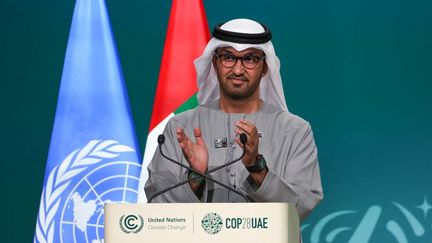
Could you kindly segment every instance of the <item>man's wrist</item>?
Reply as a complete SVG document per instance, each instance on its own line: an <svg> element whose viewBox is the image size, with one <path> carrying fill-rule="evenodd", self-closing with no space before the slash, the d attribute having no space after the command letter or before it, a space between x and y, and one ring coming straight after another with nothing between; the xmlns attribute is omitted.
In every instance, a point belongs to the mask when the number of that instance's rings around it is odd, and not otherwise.
<svg viewBox="0 0 432 243"><path fill-rule="evenodd" d="M246 166L246 169L251 173L258 173L262 172L267 169L267 165L263 155L259 154L256 157L255 163L249 166Z"/></svg>
<svg viewBox="0 0 432 243"><path fill-rule="evenodd" d="M205 179L204 177L197 173L191 170L188 173L188 180L189 180L196 183L201 184Z"/></svg>
<svg viewBox="0 0 432 243"><path fill-rule="evenodd" d="M261 186L263 182L269 171L267 167L266 169L260 172L251 172L247 178L247 180L252 187L254 191L257 191Z"/></svg>

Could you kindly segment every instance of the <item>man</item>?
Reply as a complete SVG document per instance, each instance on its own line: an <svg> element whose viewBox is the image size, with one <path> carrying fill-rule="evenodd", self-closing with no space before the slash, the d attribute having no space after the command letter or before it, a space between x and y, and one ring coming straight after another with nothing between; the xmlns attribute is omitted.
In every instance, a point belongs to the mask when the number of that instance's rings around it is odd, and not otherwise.
<svg viewBox="0 0 432 243"><path fill-rule="evenodd" d="M197 95L199 104L197 108L181 113L169 121L164 132L166 139L162 149L168 156L190 167L201 174L240 157L245 148L245 153L241 161L207 175L213 179L226 184L233 189L246 194L249 200L259 202L289 202L295 204L300 217L303 220L323 198L316 148L310 125L299 117L289 113L285 101L279 69L280 65L271 42L271 32L267 27L249 19L235 19L215 27L213 35L202 56L195 60L199 90ZM188 183L157 196L153 201L160 202L245 202L244 198L218 184L167 160L158 151L148 167L149 177L145 187L147 197L151 197L154 193L182 181L192 179ZM247 141L244 148L239 138L240 133L246 133Z"/></svg>

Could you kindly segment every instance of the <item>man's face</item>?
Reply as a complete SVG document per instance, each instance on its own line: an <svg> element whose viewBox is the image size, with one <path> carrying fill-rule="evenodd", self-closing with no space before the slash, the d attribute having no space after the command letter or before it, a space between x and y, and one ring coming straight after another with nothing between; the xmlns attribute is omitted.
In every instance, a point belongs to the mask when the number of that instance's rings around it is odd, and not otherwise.
<svg viewBox="0 0 432 243"><path fill-rule="evenodd" d="M267 71L267 66L264 59L264 53L260 50L253 48L249 48L242 51L237 51L231 47L224 47L216 49L216 54L213 58L213 64L217 73L220 87L221 95L223 95L234 100L244 100L253 97L259 98L259 86L261 78ZM228 60L232 67L227 67L226 62L222 64L222 60ZM255 62L256 60L256 66L252 68L249 67ZM236 60L235 58L240 58ZM243 64L247 66L246 68Z"/></svg>

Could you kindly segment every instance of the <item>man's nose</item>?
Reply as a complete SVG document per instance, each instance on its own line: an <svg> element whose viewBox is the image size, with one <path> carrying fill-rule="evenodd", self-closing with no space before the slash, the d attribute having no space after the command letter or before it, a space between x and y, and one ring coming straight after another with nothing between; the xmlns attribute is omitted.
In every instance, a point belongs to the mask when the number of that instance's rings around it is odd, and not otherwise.
<svg viewBox="0 0 432 243"><path fill-rule="evenodd" d="M244 67L242 63L241 59L237 59L235 65L233 67L233 71L235 75L239 75L243 74L245 70L244 71Z"/></svg>

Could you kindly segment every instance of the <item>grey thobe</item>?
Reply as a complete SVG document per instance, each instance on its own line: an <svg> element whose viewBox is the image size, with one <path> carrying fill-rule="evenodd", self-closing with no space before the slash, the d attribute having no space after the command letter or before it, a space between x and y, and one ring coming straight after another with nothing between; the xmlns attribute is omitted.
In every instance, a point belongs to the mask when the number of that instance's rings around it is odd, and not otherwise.
<svg viewBox="0 0 432 243"><path fill-rule="evenodd" d="M235 122L243 118L255 125L260 135L259 148L259 153L264 155L269 170L261 186L255 185L248 180L249 173L241 161L208 175L215 179L245 193L256 202L287 202L295 204L300 218L304 219L323 198L317 152L310 124L303 119L288 112L264 103L258 112L246 114L225 113L218 108L218 101L216 100L207 105L202 105L177 115L168 122L164 132L166 139L162 149L166 155L184 164L189 165L183 155L176 136L176 128L183 128L186 135L194 141L193 129L199 126L209 153L209 170L241 156L242 151L241 147L235 143ZM212 182L207 180L202 198L198 198L191 189L188 183L154 198L153 202L245 202L242 197ZM158 191L184 180L187 180L187 170L163 158L157 150L148 168L149 178L145 186L145 191L148 198Z"/></svg>

